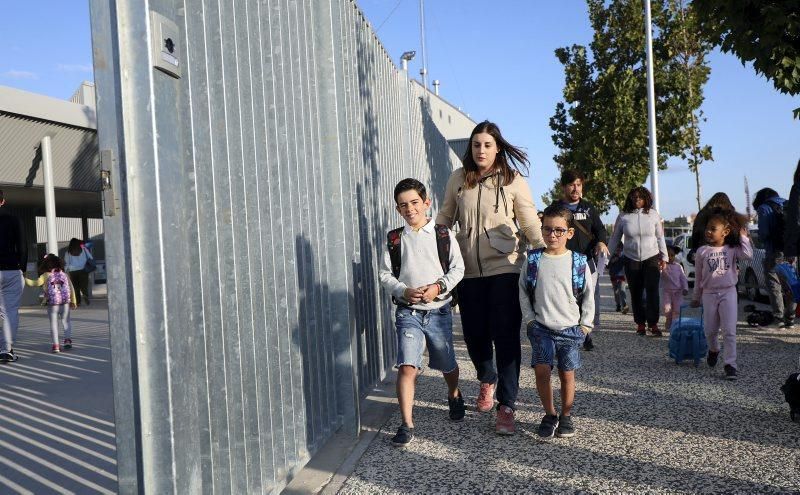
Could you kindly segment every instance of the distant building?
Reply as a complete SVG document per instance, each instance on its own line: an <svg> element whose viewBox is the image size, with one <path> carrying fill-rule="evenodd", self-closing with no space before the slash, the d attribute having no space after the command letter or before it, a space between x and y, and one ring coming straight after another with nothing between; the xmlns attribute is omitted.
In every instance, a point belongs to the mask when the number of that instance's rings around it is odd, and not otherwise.
<svg viewBox="0 0 800 495"><path fill-rule="evenodd" d="M59 247L63 248L72 237L87 240L103 233L100 191L100 168L97 138L94 85L84 82L69 101L61 100L0 85L0 149L2 153L0 160L0 187L4 192L8 205L4 208L22 219L29 251L29 267L35 266L35 260L42 256L47 237L45 225L45 206L41 143L44 136L50 136L57 221L56 225Z"/></svg>

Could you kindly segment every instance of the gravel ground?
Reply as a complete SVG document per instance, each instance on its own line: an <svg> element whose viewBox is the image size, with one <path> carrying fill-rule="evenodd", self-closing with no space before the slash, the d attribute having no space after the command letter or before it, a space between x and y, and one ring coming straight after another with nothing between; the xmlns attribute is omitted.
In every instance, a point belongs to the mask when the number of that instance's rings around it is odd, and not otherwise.
<svg viewBox="0 0 800 495"><path fill-rule="evenodd" d="M790 422L787 405L779 388L789 373L800 368L800 325L793 330L748 328L740 317L738 345L740 380L733 382L723 380L721 361L713 370L703 362L697 369L691 364L677 365L667 357L667 338L641 337L634 334L632 316L614 313L609 286L604 286L602 328L595 336L596 350L583 353L583 366L577 373L577 393L574 411L576 437L545 442L538 440L535 432L543 412L536 393L533 369L523 366L517 408L517 435L503 438L494 433L494 413L480 414L473 408L479 387L460 332L455 341L468 410L465 422L452 424L447 418L446 389L440 374L428 369L419 377L415 407L415 440L405 449L394 448L389 440L400 423L399 411L394 412L338 493L695 493L800 493L800 424ZM523 364L530 363L530 345L523 334ZM558 377L554 373L554 388L558 388Z"/></svg>

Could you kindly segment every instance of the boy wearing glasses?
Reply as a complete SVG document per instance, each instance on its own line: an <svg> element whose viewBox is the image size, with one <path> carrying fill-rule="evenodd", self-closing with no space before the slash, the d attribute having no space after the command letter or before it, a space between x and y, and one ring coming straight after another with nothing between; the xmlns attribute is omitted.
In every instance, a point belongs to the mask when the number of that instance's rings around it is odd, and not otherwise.
<svg viewBox="0 0 800 495"><path fill-rule="evenodd" d="M567 241L574 236L573 214L564 205L556 204L545 209L542 218L542 231L546 248L528 251L519 279L519 297L523 318L532 347L532 366L535 370L536 386L545 414L538 429L538 436L544 440L554 437L572 437L575 433L571 415L575 392L575 370L580 367L580 347L593 327L594 315L594 304L592 276L588 271L586 256L566 249ZM561 385L561 415L556 411L551 382L552 367L557 357Z"/></svg>

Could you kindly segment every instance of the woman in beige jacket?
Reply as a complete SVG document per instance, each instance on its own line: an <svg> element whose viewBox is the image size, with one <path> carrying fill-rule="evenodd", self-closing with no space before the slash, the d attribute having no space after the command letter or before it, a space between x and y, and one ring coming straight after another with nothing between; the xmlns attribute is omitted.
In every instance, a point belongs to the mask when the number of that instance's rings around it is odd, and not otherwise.
<svg viewBox="0 0 800 495"><path fill-rule="evenodd" d="M496 421L496 433L507 435L514 434L514 411L518 388L521 356L520 337L521 315L518 293L519 274L529 242L535 247L543 246L541 226L524 173L529 164L525 153L505 140L496 124L484 120L471 133L469 147L463 158L463 167L453 172L447 183L444 202L435 222L452 227L455 223L459 224L456 236L465 264L464 278L458 287L463 331L468 351L481 384L476 408L482 413L493 409L495 390L499 404Z"/></svg>

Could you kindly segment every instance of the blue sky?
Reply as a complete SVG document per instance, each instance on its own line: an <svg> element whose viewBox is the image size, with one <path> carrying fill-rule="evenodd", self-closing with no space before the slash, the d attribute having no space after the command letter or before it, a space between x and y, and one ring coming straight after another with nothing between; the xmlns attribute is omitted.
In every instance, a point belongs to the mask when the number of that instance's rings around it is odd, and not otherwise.
<svg viewBox="0 0 800 495"><path fill-rule="evenodd" d="M470 0L428 0L425 5L429 78L442 80L441 95L477 120L488 119L497 122L510 142L527 148L532 164L530 182L537 204L558 173L552 159L555 152L548 121L562 95L563 70L553 53L556 48L573 44L588 44L592 35L584 1L574 0L557 1L499 0L492 4ZM717 191L726 191L740 210L745 208L743 181L748 176L751 193L767 185L787 197L792 173L800 155L800 122L792 119L791 110L800 106L800 100L776 92L770 83L730 55L715 53L711 58L712 71L703 108L708 121L702 125L703 141L713 147L715 161L702 169L704 200ZM88 1L72 2L45 0L34 2L5 2L0 37L0 84L64 99L69 98L82 80L92 80L91 42ZM417 50L417 58L410 63L411 74L418 74L421 62L418 0L358 0L359 4L395 62L404 50ZM666 219L695 211L693 176L679 160L671 161L669 170L660 173L661 211Z"/></svg>

